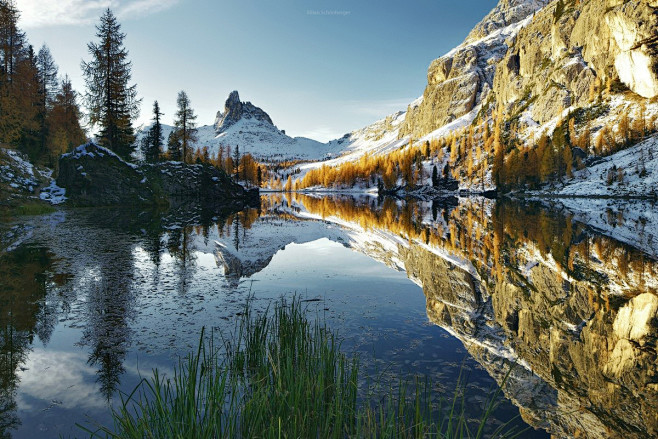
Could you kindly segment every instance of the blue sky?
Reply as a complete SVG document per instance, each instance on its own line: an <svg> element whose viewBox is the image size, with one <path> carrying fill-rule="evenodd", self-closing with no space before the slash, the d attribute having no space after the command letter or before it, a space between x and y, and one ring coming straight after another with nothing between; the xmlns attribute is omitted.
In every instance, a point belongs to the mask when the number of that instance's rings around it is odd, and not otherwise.
<svg viewBox="0 0 658 439"><path fill-rule="evenodd" d="M165 114L164 121L169 123L173 117L177 91L186 90L198 115L198 124L211 124L231 90L238 90L242 100L248 100L267 111L277 126L293 136L306 136L325 141L366 125L407 105L424 91L428 63L462 42L470 29L496 4L496 0L413 0L407 1L323 0L16 0L22 12L21 25L33 45L38 48L45 42L50 48L62 74L68 73L79 91L84 90L79 61L89 59L86 44L95 39L95 25L104 8L110 7L117 15L127 36L125 42L133 64L133 79L143 100L139 124L149 120L152 103L157 98Z"/></svg>

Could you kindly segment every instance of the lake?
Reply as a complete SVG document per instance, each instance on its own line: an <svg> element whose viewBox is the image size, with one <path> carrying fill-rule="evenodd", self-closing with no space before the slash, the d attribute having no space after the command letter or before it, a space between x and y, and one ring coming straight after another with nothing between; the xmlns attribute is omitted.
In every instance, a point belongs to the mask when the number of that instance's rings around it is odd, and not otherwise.
<svg viewBox="0 0 658 439"><path fill-rule="evenodd" d="M2 226L0 264L0 435L13 438L86 437L76 424L109 423L110 406L118 404L120 392L129 392L155 368L170 374L178 359L196 348L203 327L228 334L247 300L262 312L278 297L300 297L311 313L322 315L339 334L344 352L361 356L366 373L387 383L418 374L430 377L438 390L451 397L460 376L467 377L466 399L470 416L478 417L489 395L502 384L505 397L489 423L493 427L508 422L528 430L520 437L649 437L658 434L658 364L655 348L658 336L658 248L653 205L643 201L567 200L562 203L494 201L483 198L453 198L428 202L365 197L268 194L262 197L260 207L237 212L204 212L193 209L159 212L124 209L63 209L48 215L22 218Z"/></svg>

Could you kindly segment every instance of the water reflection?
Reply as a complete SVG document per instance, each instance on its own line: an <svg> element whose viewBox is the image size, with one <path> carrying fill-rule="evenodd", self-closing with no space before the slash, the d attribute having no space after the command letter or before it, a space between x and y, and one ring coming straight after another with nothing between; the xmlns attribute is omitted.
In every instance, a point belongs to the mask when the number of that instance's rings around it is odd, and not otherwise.
<svg viewBox="0 0 658 439"><path fill-rule="evenodd" d="M515 361L525 367L516 369L506 387L506 394L520 406L525 420L562 437L646 437L658 434L658 379L656 360L656 336L658 329L657 265L654 255L603 235L589 225L575 220L572 215L546 209L541 204L522 204L469 199L440 209L417 203L385 203L379 207L324 198L297 197L292 202L323 218L349 222L357 233L377 233L397 244L397 254L388 258L400 258L408 275L422 285L427 299L428 315L432 321L454 333L481 364L498 380L503 379L505 359Z"/></svg>
<svg viewBox="0 0 658 439"><path fill-rule="evenodd" d="M511 363L518 363L505 387L506 395L519 407L526 422L561 437L645 437L658 433L658 379L655 342L658 331L658 266L649 235L656 226L646 221L633 221L608 205L602 216L611 229L587 220L578 210L554 210L542 204L452 198L425 203L384 198L318 197L279 194L263 197L261 207L239 211L204 211L186 208L171 212L142 212L96 209L67 211L32 221L33 239L0 256L0 427L5 438L20 424L16 397L22 368L33 368L59 357L81 376L95 374L97 388L106 401L138 379L129 357L137 352L150 361L171 364L167 351L179 353L194 345L201 325L226 326L251 288L247 282L286 277L292 291L320 285L321 279L297 278L291 265L274 274L267 269L278 254L292 243L308 243L327 238L403 272L424 290L427 318L453 335L488 374L500 383ZM455 349L441 359L431 350L414 350L419 338L432 339L423 328L404 333L393 327L388 338L405 338L408 354L379 342L378 353L438 373L432 365L457 370ZM30 355L36 339L46 347L61 326L70 329L78 351L41 350ZM354 347L378 336L373 331L352 335ZM344 308L362 320L371 319L346 298ZM86 356L86 366L74 363L80 355ZM45 393L55 402L60 390ZM330 279L326 285L343 285L340 279ZM36 382L28 370L24 375L29 383ZM394 321L394 309L382 321Z"/></svg>
<svg viewBox="0 0 658 439"><path fill-rule="evenodd" d="M16 391L19 384L17 373L26 360L35 337L43 343L47 344L54 329L56 320L56 313L51 302L45 300L49 283L61 284L66 278L59 276L48 276L53 263L54 255L44 248L22 247L12 252L0 256L0 428L0 437L10 437L9 431L21 424L17 414Z"/></svg>

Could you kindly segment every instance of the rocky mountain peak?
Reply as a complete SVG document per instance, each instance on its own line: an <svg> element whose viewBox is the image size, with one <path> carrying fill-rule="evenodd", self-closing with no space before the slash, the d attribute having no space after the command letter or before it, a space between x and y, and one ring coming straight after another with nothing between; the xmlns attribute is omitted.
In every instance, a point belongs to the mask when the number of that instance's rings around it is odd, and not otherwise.
<svg viewBox="0 0 658 439"><path fill-rule="evenodd" d="M253 119L264 122L273 126L272 120L266 112L260 108L255 106L250 102L241 102L238 91L232 91L229 95L225 103L224 110L217 113L216 119L214 125L216 133L219 134L225 131L230 127L242 119Z"/></svg>
<svg viewBox="0 0 658 439"><path fill-rule="evenodd" d="M498 4L475 26L466 39L467 42L475 41L484 37L499 29L506 27L519 22L523 20L545 6L553 0L500 0Z"/></svg>

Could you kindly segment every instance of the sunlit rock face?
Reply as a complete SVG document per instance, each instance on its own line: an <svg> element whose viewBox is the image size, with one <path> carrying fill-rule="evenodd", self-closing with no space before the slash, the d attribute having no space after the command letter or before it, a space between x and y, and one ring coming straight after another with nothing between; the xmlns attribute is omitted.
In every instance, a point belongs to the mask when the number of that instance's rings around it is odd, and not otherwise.
<svg viewBox="0 0 658 439"><path fill-rule="evenodd" d="M632 90L643 97L650 98L658 95L658 74L656 70L656 62L658 54L658 33L657 29L658 21L655 12L655 2L637 1L619 5L617 9L607 14L605 19L619 51L614 60L615 68L621 80Z"/></svg>
<svg viewBox="0 0 658 439"><path fill-rule="evenodd" d="M512 362L517 364L504 386L506 395L520 407L523 418L534 427L546 429L557 437L630 438L655 437L658 433L658 365L656 351L658 328L658 297L650 284L644 283L654 278L656 262L645 261L632 268L619 269L614 258L630 250L609 240L596 244L597 250L582 231L571 230L568 222L558 232L568 243L553 250L566 253L566 266L548 254L536 251L537 240L523 237L522 231L510 236L505 232L518 228L503 219L504 227L488 226L496 235L504 229L503 235L494 237L499 258L477 249L470 249L471 255L452 263L424 246L414 245L399 249L408 275L422 285L427 299L427 313L431 321L455 334L479 363L501 383ZM494 221L513 216L509 211ZM625 293L612 293L622 285Z"/></svg>
<svg viewBox="0 0 658 439"><path fill-rule="evenodd" d="M508 113L529 109L532 119L539 124L544 124L559 115L562 110L571 106L586 106L590 104L592 87L599 89L609 82L619 80L633 92L645 98L658 96L658 25L657 2L644 0L623 1L619 0L502 0L471 32L464 43L431 63L428 70L428 80L420 106L409 109L399 135L424 136L481 105L486 108L500 103Z"/></svg>

